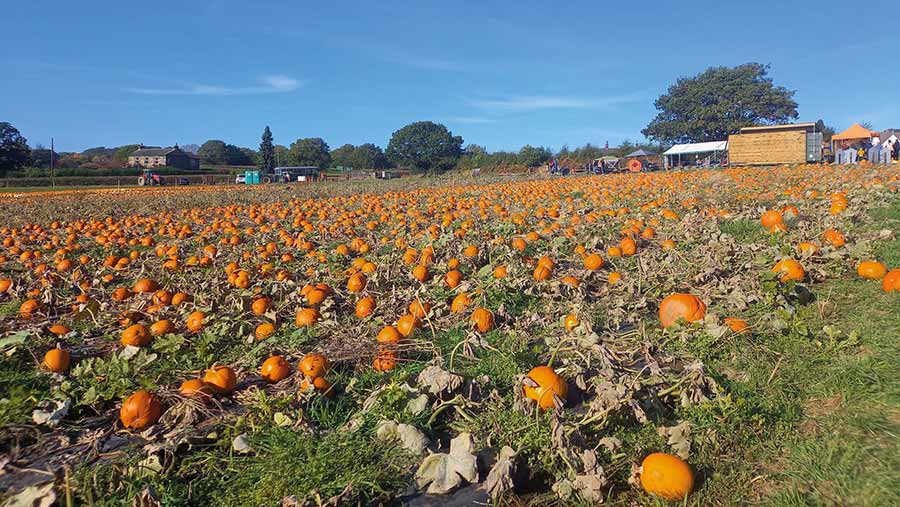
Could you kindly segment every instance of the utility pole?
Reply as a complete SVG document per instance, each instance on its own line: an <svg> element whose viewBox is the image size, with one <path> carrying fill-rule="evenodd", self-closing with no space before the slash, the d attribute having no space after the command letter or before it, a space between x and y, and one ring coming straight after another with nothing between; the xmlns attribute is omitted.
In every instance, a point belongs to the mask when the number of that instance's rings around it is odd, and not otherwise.
<svg viewBox="0 0 900 507"><path fill-rule="evenodd" d="M50 163L50 169L51 187L55 187L54 161L54 139L55 138L51 137Z"/></svg>

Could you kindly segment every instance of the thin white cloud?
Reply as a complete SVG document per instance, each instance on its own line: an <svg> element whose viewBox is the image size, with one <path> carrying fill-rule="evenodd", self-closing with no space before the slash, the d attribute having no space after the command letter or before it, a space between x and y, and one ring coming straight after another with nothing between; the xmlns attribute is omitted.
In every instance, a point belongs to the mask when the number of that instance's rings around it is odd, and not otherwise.
<svg viewBox="0 0 900 507"><path fill-rule="evenodd" d="M595 98L586 98L551 96L520 96L502 99L480 99L468 101L471 106L490 111L499 112L521 112L551 109L603 108L641 100L640 96L636 94L623 95Z"/></svg>
<svg viewBox="0 0 900 507"><path fill-rule="evenodd" d="M302 81L283 75L268 75L260 78L258 85L242 87L233 87L203 84L194 84L179 88L126 88L127 92L148 95L182 95L215 96L253 95L291 92L303 85Z"/></svg>
<svg viewBox="0 0 900 507"><path fill-rule="evenodd" d="M459 116L455 117L451 117L447 118L447 121L452 123L467 124L482 124L493 123L497 120L490 118L483 117L463 116Z"/></svg>

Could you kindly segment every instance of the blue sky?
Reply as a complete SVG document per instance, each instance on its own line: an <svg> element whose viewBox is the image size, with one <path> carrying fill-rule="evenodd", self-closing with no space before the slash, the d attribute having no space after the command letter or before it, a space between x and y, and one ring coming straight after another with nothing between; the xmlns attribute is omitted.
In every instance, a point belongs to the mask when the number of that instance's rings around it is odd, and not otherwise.
<svg viewBox="0 0 900 507"><path fill-rule="evenodd" d="M776 83L795 90L801 121L824 120L842 129L855 121L871 121L876 128L900 127L900 11L896 3L876 1L857 6L850 2L588 2L436 2L180 1L127 2L29 0L5 4L1 33L0 121L11 121L33 145L55 138L58 151L78 151L98 145L198 143L212 138L256 148L264 125L270 125L277 143L286 145L301 137L321 136L333 147L370 142L385 146L393 131L412 121L440 121L467 141L492 149L516 149L525 144L558 147L642 139L640 131L654 115L653 100L679 76L693 75L712 65L734 65L750 61L769 63Z"/></svg>

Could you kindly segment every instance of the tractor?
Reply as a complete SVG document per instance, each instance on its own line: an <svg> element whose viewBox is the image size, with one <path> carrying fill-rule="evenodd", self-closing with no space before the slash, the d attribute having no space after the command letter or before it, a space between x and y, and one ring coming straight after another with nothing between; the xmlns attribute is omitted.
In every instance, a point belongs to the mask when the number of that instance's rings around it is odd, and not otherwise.
<svg viewBox="0 0 900 507"><path fill-rule="evenodd" d="M138 186L163 186L164 183L160 175L154 171L147 169L143 169L142 174L138 179Z"/></svg>

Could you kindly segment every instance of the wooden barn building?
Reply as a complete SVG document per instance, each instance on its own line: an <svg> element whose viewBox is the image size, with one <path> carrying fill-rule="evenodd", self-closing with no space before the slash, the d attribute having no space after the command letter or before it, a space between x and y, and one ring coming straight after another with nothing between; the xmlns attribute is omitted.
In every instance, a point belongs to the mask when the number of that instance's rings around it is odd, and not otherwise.
<svg viewBox="0 0 900 507"><path fill-rule="evenodd" d="M177 146L165 148L153 147L146 147L140 144L139 148L129 155L127 164L131 167L151 168L160 167L169 167L187 170L200 170L200 157L192 153L182 150Z"/></svg>
<svg viewBox="0 0 900 507"><path fill-rule="evenodd" d="M822 133L816 131L816 123L799 123L794 124L748 127L742 128L739 134L730 135L728 141L729 165L757 165L800 164L820 161L822 148Z"/></svg>

